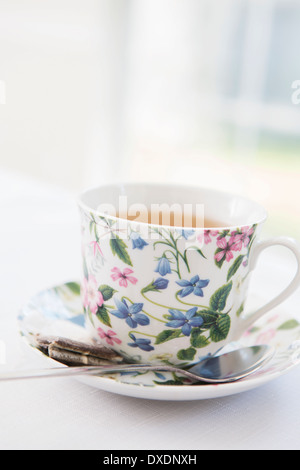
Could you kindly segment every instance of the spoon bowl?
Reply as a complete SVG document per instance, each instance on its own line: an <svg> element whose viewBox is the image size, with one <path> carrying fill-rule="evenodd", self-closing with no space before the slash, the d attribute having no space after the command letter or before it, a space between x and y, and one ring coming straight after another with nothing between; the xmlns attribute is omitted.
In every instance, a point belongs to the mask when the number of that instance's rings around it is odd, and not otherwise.
<svg viewBox="0 0 300 470"><path fill-rule="evenodd" d="M268 362L273 356L276 350L272 347L267 345L258 345L260 346L255 346L238 349L233 351L216 356L210 357L189 368L189 372L194 374L197 376L202 377L202 380L212 383L223 383L236 381L246 377L256 371Z"/></svg>

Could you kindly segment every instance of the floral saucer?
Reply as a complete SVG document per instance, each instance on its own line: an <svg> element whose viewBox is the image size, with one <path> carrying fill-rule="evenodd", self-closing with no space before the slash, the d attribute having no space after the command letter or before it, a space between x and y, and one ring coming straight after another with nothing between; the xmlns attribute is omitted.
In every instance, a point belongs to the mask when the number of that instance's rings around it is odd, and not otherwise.
<svg viewBox="0 0 300 470"><path fill-rule="evenodd" d="M197 400L215 398L232 395L255 388L269 382L290 370L300 363L300 312L291 316L283 307L279 307L252 327L233 347L260 344L270 344L276 347L276 353L272 360L264 368L245 379L233 383L213 385L207 384L193 384L179 375L168 373L127 373L108 375L102 377L90 376L77 376L79 381L93 387L118 394L132 397L159 400L176 401ZM36 344L33 338L35 334L62 336L81 341L89 341L88 334L84 327L84 317L80 292L80 285L76 282L70 282L46 290L39 293L23 308L19 316L19 329L22 336L33 349L47 360L49 365L66 367L45 355L36 348ZM106 341L110 342L110 337L106 337Z"/></svg>

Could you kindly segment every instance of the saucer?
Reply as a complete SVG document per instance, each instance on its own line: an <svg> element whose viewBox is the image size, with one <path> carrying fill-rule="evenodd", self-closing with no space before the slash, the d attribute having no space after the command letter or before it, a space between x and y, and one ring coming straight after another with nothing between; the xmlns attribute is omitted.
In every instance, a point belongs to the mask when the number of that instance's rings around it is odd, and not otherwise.
<svg viewBox="0 0 300 470"><path fill-rule="evenodd" d="M166 372L121 373L102 376L78 376L76 380L95 388L118 394L137 398L172 401L180 401L197 400L217 398L236 394L253 389L281 376L295 367L300 363L300 313L293 311L292 314L282 306L276 308L253 326L233 347L247 346L265 343L276 347L276 353L272 360L262 369L241 381L224 384L193 384L181 376ZM80 341L91 341L84 327L84 317L80 292L80 285L76 282L70 282L44 290L34 296L22 310L18 318L20 334L28 345L38 354L42 356L50 367L67 367L49 357L35 347L34 334L66 337Z"/></svg>

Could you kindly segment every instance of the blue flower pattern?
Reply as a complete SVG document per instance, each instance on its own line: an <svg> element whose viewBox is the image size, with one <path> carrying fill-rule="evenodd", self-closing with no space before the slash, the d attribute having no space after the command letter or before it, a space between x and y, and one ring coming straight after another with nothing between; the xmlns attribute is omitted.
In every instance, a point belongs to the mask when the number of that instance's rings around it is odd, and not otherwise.
<svg viewBox="0 0 300 470"><path fill-rule="evenodd" d="M181 236L187 240L195 234L195 231L193 230L188 230L182 229L184 230L178 230L178 234L179 232Z"/></svg>
<svg viewBox="0 0 300 470"><path fill-rule="evenodd" d="M136 232L132 232L130 236L132 243L132 248L135 249L143 250L145 246L146 246L150 245L142 238L141 238L140 234Z"/></svg>
<svg viewBox="0 0 300 470"><path fill-rule="evenodd" d="M197 276L192 277L190 281L184 280L176 281L176 282L179 286L183 287L183 289L179 291L180 298L181 297L186 297L186 296L191 294L192 293L196 295L197 296L203 297L204 295L203 288L207 287L210 281L208 279L206 280L201 280L198 274Z"/></svg>
<svg viewBox="0 0 300 470"><path fill-rule="evenodd" d="M134 303L129 306L124 298L121 302L116 297L115 302L118 310L112 310L111 313L117 317L121 319L125 319L125 320L129 327L134 328L138 325L145 326L150 323L149 317L144 314L140 313L143 307L143 303Z"/></svg>
<svg viewBox="0 0 300 470"><path fill-rule="evenodd" d="M171 274L171 268L170 261L165 257L161 257L158 262L157 267L154 272L158 272L161 276L166 276L167 274Z"/></svg>
<svg viewBox="0 0 300 470"><path fill-rule="evenodd" d="M143 338L137 338L131 333L130 332L129 337L132 339L133 343L128 343L129 346L135 348L139 348L142 350L147 352L155 350L154 349L154 348L151 344L151 340Z"/></svg>
<svg viewBox="0 0 300 470"><path fill-rule="evenodd" d="M154 289L155 287L158 290L162 290L167 289L169 282L167 279L159 278L153 282Z"/></svg>
<svg viewBox="0 0 300 470"><path fill-rule="evenodd" d="M169 312L171 315L171 320L165 325L176 329L181 328L182 333L186 336L190 336L193 327L200 327L203 323L203 318L200 316L195 317L197 311L197 307L193 307L185 313L175 309L170 309Z"/></svg>

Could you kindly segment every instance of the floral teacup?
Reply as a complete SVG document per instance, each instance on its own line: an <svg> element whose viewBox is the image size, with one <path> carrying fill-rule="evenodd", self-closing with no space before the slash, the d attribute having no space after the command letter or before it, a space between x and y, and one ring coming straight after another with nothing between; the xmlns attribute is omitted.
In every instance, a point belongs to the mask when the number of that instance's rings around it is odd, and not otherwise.
<svg viewBox="0 0 300 470"><path fill-rule="evenodd" d="M128 361L150 363L191 364L208 355L214 354L228 343L237 339L258 319L293 293L300 285L300 274L299 270L289 286L278 296L253 314L245 315L244 308L251 273L262 250L272 245L283 245L293 252L300 267L300 252L296 241L283 237L259 242L259 236L267 215L265 209L256 203L241 197L213 190L180 186L129 184L105 186L89 190L82 194L79 202L82 224L83 275L82 288L82 297L86 320L86 326L94 338L121 353ZM120 196L135 213L141 215L141 207L151 208L153 204L172 207L175 201L182 208L201 205L208 219L221 221L218 227L164 225L141 221L138 216L134 221L119 216Z"/></svg>

